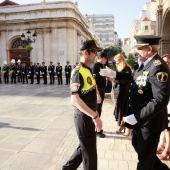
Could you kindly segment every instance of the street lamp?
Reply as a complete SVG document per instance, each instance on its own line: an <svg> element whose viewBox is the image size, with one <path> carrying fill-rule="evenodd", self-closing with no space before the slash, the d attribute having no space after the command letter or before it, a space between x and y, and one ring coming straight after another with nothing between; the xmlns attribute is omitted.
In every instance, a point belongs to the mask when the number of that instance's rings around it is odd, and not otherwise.
<svg viewBox="0 0 170 170"><path fill-rule="evenodd" d="M29 44L29 45L33 43L35 43L37 36L36 32L34 32L34 34L32 35L32 39L31 39L31 31L29 30L26 32L27 33L27 36L26 37L24 33L22 33L21 38L22 41L26 41L28 45ZM32 40L33 39L33 40Z"/></svg>

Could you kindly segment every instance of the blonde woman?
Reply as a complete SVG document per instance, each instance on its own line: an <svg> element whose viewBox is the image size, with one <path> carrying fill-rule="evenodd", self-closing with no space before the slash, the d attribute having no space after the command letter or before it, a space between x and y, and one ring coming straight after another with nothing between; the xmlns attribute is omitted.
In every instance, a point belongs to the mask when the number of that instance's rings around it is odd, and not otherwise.
<svg viewBox="0 0 170 170"><path fill-rule="evenodd" d="M166 160L169 156L170 158L170 103L169 101L168 108L168 118L169 122L168 124L168 128L161 133L160 138L159 144L157 149L157 153L160 154L160 159L162 160ZM166 54L164 55L160 58L164 58L163 59L167 64L170 70L170 54Z"/></svg>
<svg viewBox="0 0 170 170"><path fill-rule="evenodd" d="M128 110L128 95L131 83L131 81L129 80L115 80L116 82L119 86L119 91L117 99L116 106L114 112L115 118L117 122L118 120L119 129L115 132L118 134L119 134L125 129L124 126L123 117L126 116L127 116ZM130 65L128 65L126 61L124 56L121 54L117 54L114 58L114 59L116 63L116 68L118 72L131 73L132 71L132 69ZM124 136L129 136L131 134L131 130L130 129L126 129L126 133L124 133Z"/></svg>

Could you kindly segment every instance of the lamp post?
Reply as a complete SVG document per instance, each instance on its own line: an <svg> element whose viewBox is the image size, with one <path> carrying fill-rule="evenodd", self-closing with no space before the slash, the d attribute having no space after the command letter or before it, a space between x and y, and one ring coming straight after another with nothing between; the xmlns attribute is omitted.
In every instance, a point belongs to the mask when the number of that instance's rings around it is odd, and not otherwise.
<svg viewBox="0 0 170 170"><path fill-rule="evenodd" d="M27 35L26 37L24 33L22 33L21 38L22 41L26 41L28 45L33 44L31 43L35 43L37 37L37 33L35 32L33 33L32 38L31 40L31 31L29 30L25 33L27 33Z"/></svg>

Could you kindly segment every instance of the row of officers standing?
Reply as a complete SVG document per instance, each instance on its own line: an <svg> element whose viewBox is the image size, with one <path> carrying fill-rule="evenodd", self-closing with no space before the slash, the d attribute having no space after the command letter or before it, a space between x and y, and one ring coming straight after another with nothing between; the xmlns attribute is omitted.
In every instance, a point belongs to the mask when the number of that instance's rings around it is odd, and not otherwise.
<svg viewBox="0 0 170 170"><path fill-rule="evenodd" d="M36 63L31 62L29 67L27 68L25 62L21 62L19 59L16 63L14 59L12 59L9 65L6 61L4 61L2 71L3 80L5 84L8 84L9 82L9 78L10 76L11 80L12 85L14 83L15 85L17 81L22 83L23 84L28 84L28 79L32 80L31 81L30 84L33 84L34 82L35 77L37 81L37 84L40 84L40 79L42 76L43 80L43 84L47 84L47 75L49 74L50 79L50 83L48 84L54 85L55 81L55 77L57 76L58 84L60 85L64 84L63 83L62 73L63 69L59 62L58 61L57 66L53 65L53 62L50 62L50 65L47 67L45 64L45 62L42 62L42 65L39 63L34 64ZM69 63L69 61L67 61L67 63L64 69L65 73L66 81L66 85L70 84L70 79L72 67Z"/></svg>

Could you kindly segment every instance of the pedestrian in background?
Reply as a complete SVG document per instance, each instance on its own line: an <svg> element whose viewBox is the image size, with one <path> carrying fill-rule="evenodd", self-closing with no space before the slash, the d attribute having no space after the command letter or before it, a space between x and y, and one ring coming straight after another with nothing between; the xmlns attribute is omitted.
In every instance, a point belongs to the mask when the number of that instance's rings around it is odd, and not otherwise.
<svg viewBox="0 0 170 170"><path fill-rule="evenodd" d="M127 127L133 128L132 143L133 146L138 155L138 159L137 170L169 170L169 168L166 164L162 163L160 159L156 156L157 148L161 132L167 129L168 125L167 106L169 101L170 93L170 74L169 69L167 65L163 59L158 55L159 47L160 49L159 41L161 37L150 35L139 35L134 37L136 39L137 43L136 47L138 52L143 59L143 62L137 71L134 75L123 73L116 72L108 68L100 70L100 74L104 76L114 77L118 80L126 80L128 79L133 80L130 90L129 97L130 97L129 104L129 116L124 117L125 125Z"/></svg>
<svg viewBox="0 0 170 170"><path fill-rule="evenodd" d="M107 60L107 53L103 51L101 52L99 52L97 58L97 62L94 63L92 67L92 72L95 78L98 89L101 99L101 103L97 104L97 111L99 115L99 117L101 117L102 109L102 107L105 95L106 83L106 78L102 76L99 73L101 68L102 69L103 69L105 64L106 64ZM96 135L101 138L104 138L105 136L105 134L103 134L103 130L99 131L101 132L96 132Z"/></svg>
<svg viewBox="0 0 170 170"><path fill-rule="evenodd" d="M80 65L73 70L71 80L71 84L70 86L72 95L71 96L71 103L75 108L74 117L74 121L79 141L79 145L71 157L68 161L62 168L62 170L76 170L83 161L83 166L84 170L97 170L97 158L96 139L96 135L95 128L99 132L102 128L102 123L97 112L97 90L96 83L90 68L91 64L93 63L95 59L97 54L97 50L101 50L95 44L94 40L88 40L83 42L80 49L82 53L82 59Z"/></svg>

